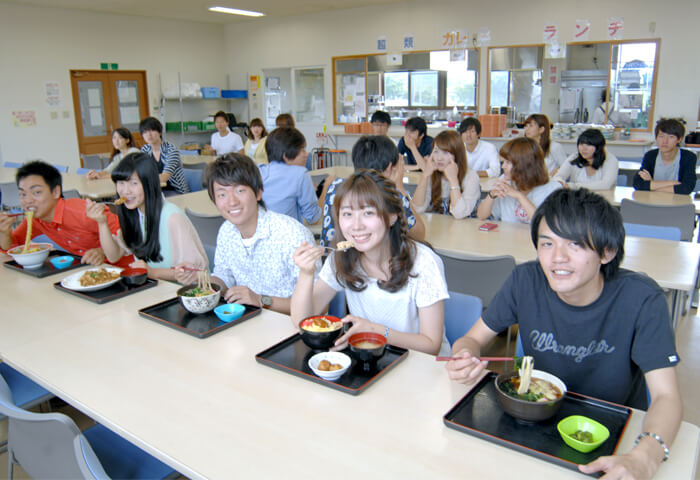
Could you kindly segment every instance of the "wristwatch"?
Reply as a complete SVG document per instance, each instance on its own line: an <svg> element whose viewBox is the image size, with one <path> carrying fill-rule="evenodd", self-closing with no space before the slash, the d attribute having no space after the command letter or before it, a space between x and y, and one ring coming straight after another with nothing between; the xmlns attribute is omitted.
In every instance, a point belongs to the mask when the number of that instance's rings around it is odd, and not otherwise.
<svg viewBox="0 0 700 480"><path fill-rule="evenodd" d="M266 295L261 295L261 303L263 308L265 308L270 307L272 303L272 299L270 296Z"/></svg>

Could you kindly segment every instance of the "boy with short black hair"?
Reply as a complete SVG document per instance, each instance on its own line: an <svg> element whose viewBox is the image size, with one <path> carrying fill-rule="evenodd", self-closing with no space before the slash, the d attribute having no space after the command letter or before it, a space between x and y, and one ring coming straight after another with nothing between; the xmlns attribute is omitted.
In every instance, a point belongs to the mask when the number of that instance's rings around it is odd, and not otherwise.
<svg viewBox="0 0 700 480"><path fill-rule="evenodd" d="M105 256L100 241L98 223L86 216L87 205L92 201L76 198L64 199L62 192L62 178L60 172L50 164L40 161L33 161L25 164L17 170L16 178L21 206L26 211L34 211L34 218L32 224L32 239L43 234L50 238L54 243L70 253L82 256L81 263L96 265L104 264ZM0 212L0 247L6 250L24 243L28 226L26 217L19 226L12 231L13 218ZM112 234L116 234L120 227L118 218L105 207L107 223ZM126 267L134 258L130 255L121 259L117 264Z"/></svg>
<svg viewBox="0 0 700 480"><path fill-rule="evenodd" d="M223 297L229 302L265 307L283 313L289 313L290 300L300 271L291 256L302 242L314 243L313 236L307 228L288 216L267 210L263 198L263 181L257 166L246 155L231 153L216 159L205 168L204 176L210 198L226 221L221 226L218 233L212 281L221 285Z"/></svg>
<svg viewBox="0 0 700 480"><path fill-rule="evenodd" d="M405 162L408 169L414 169L421 168L425 161L424 157L428 156L432 153L433 147L433 138L427 135L427 126L425 120L419 117L412 117L407 120L405 126L405 133L398 145L398 150L401 155L405 155Z"/></svg>
<svg viewBox="0 0 700 480"><path fill-rule="evenodd" d="M425 235L425 226L420 216L414 213L411 204L411 199L405 189L403 182L404 169L403 160L398 154L397 148L387 136L381 135L364 135L356 142L352 150L352 160L355 169L372 169L381 173L395 184L402 198L403 206L409 229L409 236L415 240L422 241ZM335 228L332 216L332 209L337 188L344 182L345 178L328 177L326 182L328 190L324 197L323 218L320 242L322 246L331 246L335 235Z"/></svg>
<svg viewBox="0 0 700 480"><path fill-rule="evenodd" d="M501 168L498 151L494 145L480 139L482 128L480 121L476 118L472 117L466 117L460 124L457 129L465 145L467 156L468 167L476 171L479 177L498 177L501 173Z"/></svg>
<svg viewBox="0 0 700 480"><path fill-rule="evenodd" d="M373 127L374 135L379 135L388 136L388 130L391 125L391 118L389 114L385 111L377 110L372 115L370 121Z"/></svg>
<svg viewBox="0 0 700 480"><path fill-rule="evenodd" d="M474 327L453 345L453 360L446 365L450 378L461 383L472 383L479 378L487 363L479 360L480 350L499 332L511 325L518 324L525 354L534 357L537 368L556 375L566 383L569 390L642 409L647 407L647 387L651 400L637 445L627 454L601 458L578 468L585 473L617 469L631 473L632 477L650 478L668 454L667 448L676 436L682 417L682 405L675 368L678 358L667 305L662 290L647 276L619 268L624 255L624 229L620 213L600 196L585 189L573 190L562 189L551 194L536 211L531 222L531 234L539 260L518 265Z"/></svg>

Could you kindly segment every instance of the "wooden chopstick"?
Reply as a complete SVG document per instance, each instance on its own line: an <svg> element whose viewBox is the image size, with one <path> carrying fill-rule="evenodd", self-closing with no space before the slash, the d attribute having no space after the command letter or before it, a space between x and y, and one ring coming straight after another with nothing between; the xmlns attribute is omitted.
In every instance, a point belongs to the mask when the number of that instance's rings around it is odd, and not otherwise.
<svg viewBox="0 0 700 480"><path fill-rule="evenodd" d="M480 357L480 361L503 361L507 362L508 361L514 361L515 357ZM437 356L435 361L445 361L458 360L463 358L461 357Z"/></svg>

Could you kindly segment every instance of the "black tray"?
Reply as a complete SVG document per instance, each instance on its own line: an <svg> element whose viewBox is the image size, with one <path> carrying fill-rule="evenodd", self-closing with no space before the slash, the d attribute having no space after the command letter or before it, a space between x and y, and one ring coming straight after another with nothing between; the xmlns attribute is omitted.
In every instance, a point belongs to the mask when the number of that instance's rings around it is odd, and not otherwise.
<svg viewBox="0 0 700 480"><path fill-rule="evenodd" d="M260 314L262 308L253 306L245 305L246 309L241 317L231 322L224 322L219 319L213 311L202 314L193 314L186 310L179 299L179 296L139 310L139 315L143 317L171 327L175 329L199 338L205 338L231 327ZM225 300L220 300L220 304L226 304Z"/></svg>
<svg viewBox="0 0 700 480"><path fill-rule="evenodd" d="M529 423L518 420L503 411L497 401L494 380L497 374L492 372L486 376L444 416L444 423L449 427L579 472L578 465L588 463L601 456L614 454L621 438L628 424L631 409L623 406L571 392L567 392L559 412L553 417L543 422ZM571 415L582 415L593 419L606 426L610 432L610 437L598 448L588 453L578 452L564 443L557 429L558 422ZM598 477L603 474L599 473L592 476Z"/></svg>
<svg viewBox="0 0 700 480"><path fill-rule="evenodd" d="M308 360L315 354L322 350L313 350L302 341L301 337L298 333L290 337L256 355L256 360L263 364L352 395L358 395L378 379L404 359L408 354L408 350L403 348L386 344L385 353L369 371L364 371L362 364L356 360L348 348L343 352L351 357L352 363L347 372L335 381L327 381L315 375L308 365Z"/></svg>
<svg viewBox="0 0 700 480"><path fill-rule="evenodd" d="M73 290L63 287L60 282L53 283L55 288L76 296L83 298L94 303L101 304L136 293L142 290L148 289L158 284L157 280L149 278L144 284L139 286L127 286L122 280L110 286L99 290L86 292Z"/></svg>
<svg viewBox="0 0 700 480"><path fill-rule="evenodd" d="M39 278L43 278L47 276L72 270L84 266L81 262L81 257L76 255L61 251L54 250L50 252L48 257L45 261L43 265L38 268L32 269L26 269L14 260L4 262L5 267ZM72 264L66 267L59 269L52 264L49 259L57 256L70 256L74 258Z"/></svg>

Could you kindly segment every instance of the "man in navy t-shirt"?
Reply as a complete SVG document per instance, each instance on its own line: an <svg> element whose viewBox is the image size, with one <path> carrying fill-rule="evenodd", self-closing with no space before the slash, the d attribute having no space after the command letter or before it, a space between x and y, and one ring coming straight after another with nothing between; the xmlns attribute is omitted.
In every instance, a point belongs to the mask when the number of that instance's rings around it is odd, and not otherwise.
<svg viewBox="0 0 700 480"><path fill-rule="evenodd" d="M398 144L398 148L399 154L404 155L406 165L408 169L422 168L424 157L428 157L432 153L433 147L433 138L427 135L427 126L425 121L419 117L412 117L407 120L405 126L405 133ZM414 166L417 168L410 168Z"/></svg>
<svg viewBox="0 0 700 480"><path fill-rule="evenodd" d="M551 194L536 211L531 222L531 236L537 251L538 260L517 266L473 328L453 345L453 360L446 365L450 379L470 385L480 378L487 363L478 359L482 347L510 325L518 324L525 354L534 357L536 367L560 377L567 385L568 390L643 409L647 407L647 387L651 399L637 446L625 454L601 458L579 469L585 473L618 471L627 473L633 478L650 478L668 454L667 448L676 436L682 417L682 405L675 366L679 362L665 296L656 283L645 275L619 269L624 253L624 229L620 213L600 196L585 189L575 190L562 189Z"/></svg>

